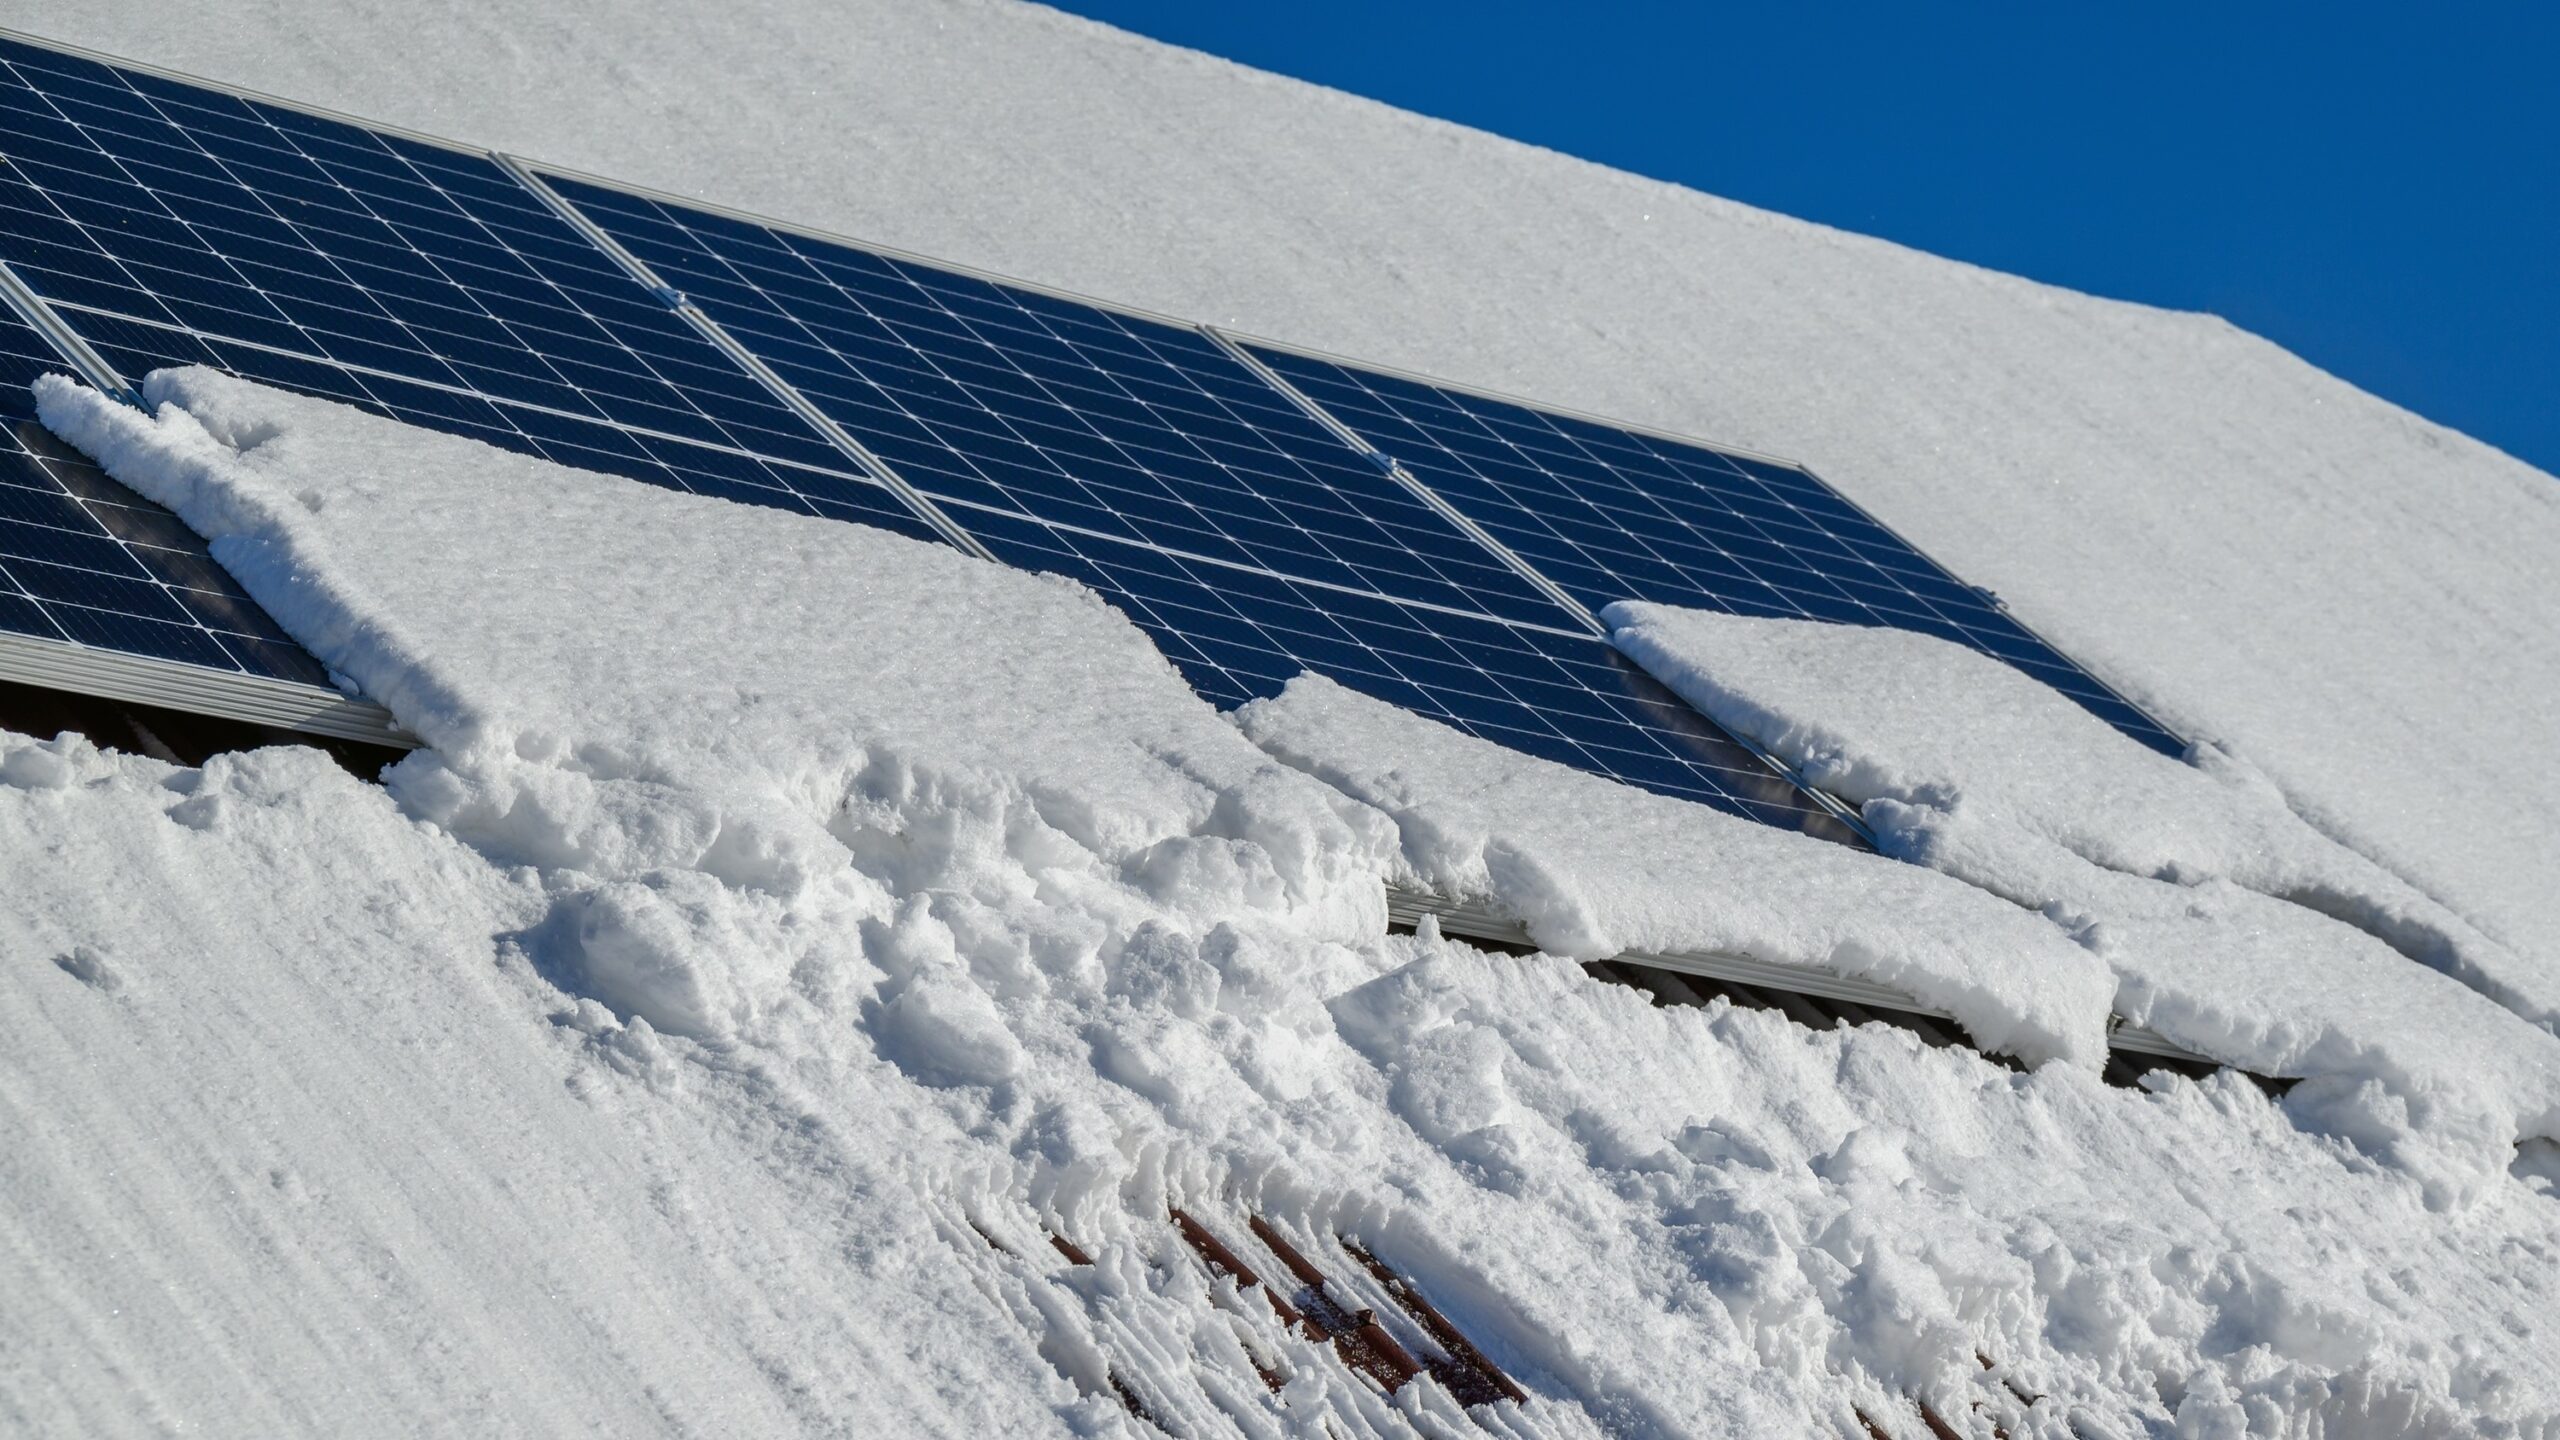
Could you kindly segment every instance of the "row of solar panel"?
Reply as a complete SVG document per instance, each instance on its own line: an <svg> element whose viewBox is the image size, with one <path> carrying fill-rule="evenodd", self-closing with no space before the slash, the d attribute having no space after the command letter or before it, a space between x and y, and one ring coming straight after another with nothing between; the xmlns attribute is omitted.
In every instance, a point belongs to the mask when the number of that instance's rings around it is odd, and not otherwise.
<svg viewBox="0 0 2560 1440"><path fill-rule="evenodd" d="M918 502L1005 562L1063 572L1096 587L1146 629L1207 699L1238 704L1309 668L1489 739L1660 791L1839 837L1839 823L1615 654L1585 609L1623 598L1927 629L2020 664L2147 743L2174 749L2174 738L1803 470L1267 345L564 176L515 171L489 156L0 38L0 255L56 315L123 374L201 363L567 463L702 493L935 536ZM174 524L22 425L0 488L1 628L286 679L319 674ZM0 376L18 392L49 349L21 324L0 345ZM839 444L715 341L726 337L855 443ZM1479 544L1448 506L1526 563Z"/></svg>

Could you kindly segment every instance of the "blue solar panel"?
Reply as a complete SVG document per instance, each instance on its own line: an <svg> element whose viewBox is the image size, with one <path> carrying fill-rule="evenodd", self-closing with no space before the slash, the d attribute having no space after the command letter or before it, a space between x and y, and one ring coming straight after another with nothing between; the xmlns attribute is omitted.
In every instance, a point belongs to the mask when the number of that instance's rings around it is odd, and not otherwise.
<svg viewBox="0 0 2560 1440"><path fill-rule="evenodd" d="M489 159L0 39L0 242L19 274L108 359L133 376L169 364L203 363L568 463L702 493L861 520L921 537L931 532L800 419Z"/></svg>
<svg viewBox="0 0 2560 1440"><path fill-rule="evenodd" d="M1748 615L1888 626L1934 634L2001 659L2057 689L2139 742L2174 755L2184 750L2178 738L1816 478L1798 468L1262 345L1251 353L1594 611L1618 599L1652 600Z"/></svg>
<svg viewBox="0 0 2560 1440"><path fill-rule="evenodd" d="M1307 669L1528 752L1789 826L1847 834L1837 821L1627 665L1565 610L1198 331L565 178L552 180L561 194L1008 562L1066 573L1101 590L1148 630L1204 696L1227 705L1268 694Z"/></svg>
<svg viewBox="0 0 2560 1440"><path fill-rule="evenodd" d="M34 419L27 385L38 373L67 371L30 326L0 313L0 631L204 666L209 669L326 686L327 673L268 617L211 558L203 541L165 510L132 493L44 430Z"/></svg>

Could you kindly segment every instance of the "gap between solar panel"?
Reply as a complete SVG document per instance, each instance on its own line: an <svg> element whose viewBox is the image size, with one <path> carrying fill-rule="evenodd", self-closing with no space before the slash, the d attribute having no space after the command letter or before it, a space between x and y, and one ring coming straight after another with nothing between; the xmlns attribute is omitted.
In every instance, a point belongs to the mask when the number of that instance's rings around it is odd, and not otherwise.
<svg viewBox="0 0 2560 1440"><path fill-rule="evenodd" d="M1596 615L1585 605L1419 480L1397 459L1370 442L1273 369L1221 327L1203 324L1200 330L1244 366L1305 411L1345 443L1366 456L1375 467L1421 499L1445 520L1508 565L1591 633L1605 636L1609 632Z"/></svg>
<svg viewBox="0 0 2560 1440"><path fill-rule="evenodd" d="M1826 1030L1845 1024L1883 1023L1913 1032L1933 1046L1969 1049L2014 1067L2014 1058L1974 1045L1949 1014L1888 986L1731 953L1630 951L1583 966L1597 978L1642 989L1659 1003L1697 1005L1721 997L1746 1008L1773 1010L1811 1029ZM1403 934L1436 933L1457 937L1476 947L1523 955L1543 953L1523 926L1486 907L1407 887L1388 886L1389 930ZM2157 1068L2196 1079L2226 1067L2145 1027L2113 1017L2108 1028L2109 1056L2103 1073L2110 1083L2130 1086ZM2238 1071L2272 1094L2281 1094L2294 1080Z"/></svg>
<svg viewBox="0 0 2560 1440"><path fill-rule="evenodd" d="M6 262L0 258L0 299L67 362L75 374L89 385L127 405L141 408L141 395L74 329L63 321L34 289L28 286Z"/></svg>

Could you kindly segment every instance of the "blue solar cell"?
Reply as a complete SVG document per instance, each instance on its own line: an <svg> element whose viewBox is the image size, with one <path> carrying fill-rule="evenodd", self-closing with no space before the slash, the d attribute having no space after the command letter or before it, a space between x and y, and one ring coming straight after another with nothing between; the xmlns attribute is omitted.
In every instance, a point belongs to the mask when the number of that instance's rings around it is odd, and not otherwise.
<svg viewBox="0 0 2560 1440"><path fill-rule="evenodd" d="M1801 469L1258 344L1255 356L1594 611L1615 600L1643 599L1759 616L1890 626L1934 634L2019 666L2143 744L2176 755L2184 742L2020 625L1981 592L1963 584L1816 478Z"/></svg>
<svg viewBox="0 0 2560 1440"><path fill-rule="evenodd" d="M0 38L0 240L17 272L105 355L133 376L169 364L204 363L565 462L678 488L811 512L803 492L827 494L833 513L928 538L930 531L798 417L489 159Z"/></svg>

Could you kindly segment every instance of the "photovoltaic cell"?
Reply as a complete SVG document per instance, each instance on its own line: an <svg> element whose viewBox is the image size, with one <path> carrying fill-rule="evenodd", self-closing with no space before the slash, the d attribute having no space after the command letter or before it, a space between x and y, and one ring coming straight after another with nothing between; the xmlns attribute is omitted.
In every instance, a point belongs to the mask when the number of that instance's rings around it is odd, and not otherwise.
<svg viewBox="0 0 2560 1440"><path fill-rule="evenodd" d="M112 362L134 377L164 365L202 363L568 463L683 489L929 533L913 515L489 159L0 38L0 242L20 275Z"/></svg>
<svg viewBox="0 0 2560 1440"><path fill-rule="evenodd" d="M1635 598L1761 616L1888 626L1936 635L2005 661L2058 690L2142 744L2175 755L2184 743L1999 609L1804 470L1259 344L1250 348L1257 357L1589 608Z"/></svg>
<svg viewBox="0 0 2560 1440"><path fill-rule="evenodd" d="M38 373L66 371L31 327L0 312L0 631L202 666L210 669L327 687L327 673L265 614L211 558L203 541L168 512L115 482L36 423L27 386Z"/></svg>
<svg viewBox="0 0 2560 1440"><path fill-rule="evenodd" d="M1226 705L1269 694L1306 669L1527 752L1788 826L1846 834L1832 818L1588 634L1571 615L1198 331L561 177L561 194L1008 562L1063 573L1096 587L1148 631L1205 697Z"/></svg>

